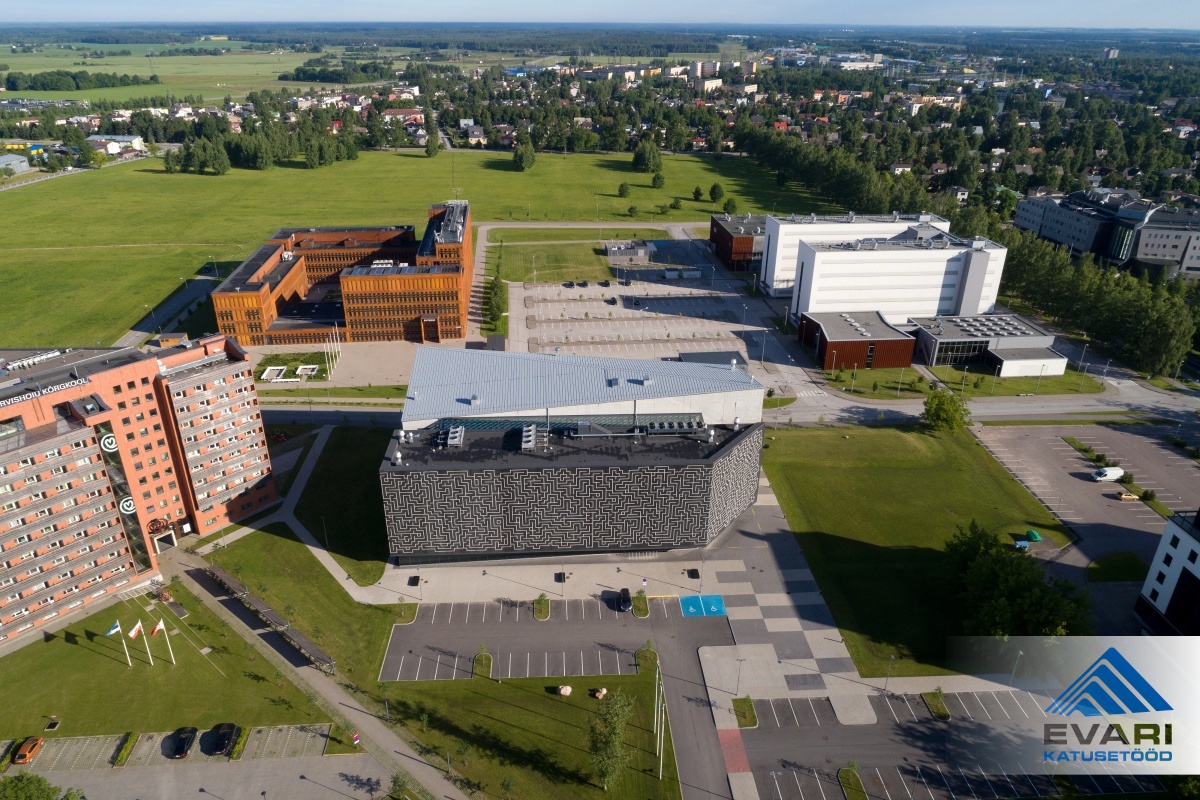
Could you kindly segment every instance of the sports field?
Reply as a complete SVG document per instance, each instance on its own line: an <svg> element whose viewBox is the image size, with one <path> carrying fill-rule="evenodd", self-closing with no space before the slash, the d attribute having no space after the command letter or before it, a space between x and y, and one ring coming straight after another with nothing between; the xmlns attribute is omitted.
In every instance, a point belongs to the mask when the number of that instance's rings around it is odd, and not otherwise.
<svg viewBox="0 0 1200 800"><path fill-rule="evenodd" d="M0 739L33 735L74 736L169 730L189 725L203 729L229 720L243 726L298 724L329 721L325 715L212 612L187 591L173 585L177 600L191 613L181 622L159 603L147 612L145 599L120 602L52 634L32 634L38 640L0 659L0 686L6 687L0 718ZM147 634L160 617L180 633L170 636L176 664L172 666L164 633L148 638L154 666L146 654L146 636L126 641L132 667L127 664L120 635L104 636L117 619L127 634L140 619ZM40 734L50 715L57 715L63 724L54 734Z"/></svg>
<svg viewBox="0 0 1200 800"><path fill-rule="evenodd" d="M242 261L277 228L287 226L422 224L430 204L450 198L455 187L473 204L473 220L628 221L626 210L632 202L646 208L686 194L682 209L656 221L705 219L712 204L691 201L691 186L720 182L743 210L776 208L780 213L822 211L827 206L796 185L779 187L772 176L744 158L664 156L667 189L652 189L649 175L632 172L629 155L540 155L532 172L516 173L506 155L476 151L454 151L429 159L417 152L365 153L358 159L314 170L283 166L267 172L235 170L221 177L163 173L160 160L148 160L55 179L0 194L0 217L21 223L0 228L0 275L5 276L5 322L0 347L111 344L160 300L213 258L226 269ZM625 181L633 187L630 198L617 197L617 185Z"/></svg>
<svg viewBox="0 0 1200 800"><path fill-rule="evenodd" d="M1062 546L1068 539L1060 524L966 432L933 435L910 429L839 428L777 431L769 433L762 463L860 672L865 676L884 676L891 655L896 655L892 676L937 674L943 670L951 607L955 599L938 590L946 583L944 549L947 539L974 520L1009 543L1032 527Z"/></svg>

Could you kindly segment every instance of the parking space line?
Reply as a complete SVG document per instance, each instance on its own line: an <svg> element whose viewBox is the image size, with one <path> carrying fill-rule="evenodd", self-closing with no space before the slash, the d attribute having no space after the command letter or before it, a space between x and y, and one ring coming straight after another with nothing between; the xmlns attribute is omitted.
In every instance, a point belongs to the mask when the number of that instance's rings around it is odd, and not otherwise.
<svg viewBox="0 0 1200 800"><path fill-rule="evenodd" d="M1027 719L1030 716L1024 709L1022 705L1014 692L1010 690L1009 694L1012 696L1014 702L1022 712Z"/></svg>
<svg viewBox="0 0 1200 800"><path fill-rule="evenodd" d="M775 710L773 700L768 700L769 705L773 713L773 716L776 722L777 727L781 727L777 714Z"/></svg>
<svg viewBox="0 0 1200 800"><path fill-rule="evenodd" d="M906 695L901 695L912 716L914 721L918 719Z"/></svg>
<svg viewBox="0 0 1200 800"><path fill-rule="evenodd" d="M821 783L820 779L817 774L815 768L811 768L812 770L814 779L816 780L822 796L822 800L827 800L823 787Z"/></svg>
<svg viewBox="0 0 1200 800"><path fill-rule="evenodd" d="M566 662L566 658L565 651L562 651L563 677L567 677Z"/></svg>
<svg viewBox="0 0 1200 800"><path fill-rule="evenodd" d="M803 792L798 777L798 772L794 771L791 771L793 775L798 791L800 795L800 800L805 800Z"/></svg>
<svg viewBox="0 0 1200 800"><path fill-rule="evenodd" d="M414 677L413 681L419 680L419 675L423 659L424 658L418 655L418 665L416 673Z"/></svg>
<svg viewBox="0 0 1200 800"><path fill-rule="evenodd" d="M452 679L457 679L457 662L459 657L456 652L454 663L452 669Z"/></svg>
<svg viewBox="0 0 1200 800"><path fill-rule="evenodd" d="M809 698L810 707L812 711L818 727L822 726L821 725L819 718L815 710L815 706L811 698Z"/></svg>
<svg viewBox="0 0 1200 800"><path fill-rule="evenodd" d="M892 714L895 721L897 725L899 722L898 718L893 708L887 695L884 695L885 703Z"/></svg>
<svg viewBox="0 0 1200 800"><path fill-rule="evenodd" d="M438 673L440 666L440 653L437 657L435 668L435 672L433 678L436 682Z"/></svg>
<svg viewBox="0 0 1200 800"><path fill-rule="evenodd" d="M991 693L993 697L1004 712L1006 716L1006 718L1011 719L1011 715L1009 715L1007 711L999 700L998 697L993 690Z"/></svg>
<svg viewBox="0 0 1200 800"><path fill-rule="evenodd" d="M918 775L926 789L928 794L929 794L930 800L935 800L931 790L920 769L918 765L914 768L916 768Z"/></svg>
<svg viewBox="0 0 1200 800"><path fill-rule="evenodd" d="M952 800L957 800L956 796L953 790L945 776L944 773L939 765L935 765L945 784L951 796Z"/></svg>
<svg viewBox="0 0 1200 800"><path fill-rule="evenodd" d="M548 677L548 650L544 655L544 677Z"/></svg>
<svg viewBox="0 0 1200 800"><path fill-rule="evenodd" d="M993 793L995 800L999 800L999 796L995 789L990 780L987 776L981 765L977 764L977 766L980 770L981 774L983 777L989 788Z"/></svg>
<svg viewBox="0 0 1200 800"><path fill-rule="evenodd" d="M987 715L988 719L991 721L992 717L986 708L983 704L977 693L971 692L972 695L980 705Z"/></svg>
<svg viewBox="0 0 1200 800"><path fill-rule="evenodd" d="M884 789L887 796L888 800L891 800L891 796L885 781L884 781L880 772L878 768L876 768L877 775Z"/></svg>
<svg viewBox="0 0 1200 800"><path fill-rule="evenodd" d="M569 621L569 610L570 600L564 602L565 613L566 615L566 620Z"/></svg>
<svg viewBox="0 0 1200 800"><path fill-rule="evenodd" d="M431 614L430 624L435 624L436 620L438 605L439 604L435 603L433 609L432 616Z"/></svg>
<svg viewBox="0 0 1200 800"><path fill-rule="evenodd" d="M598 650L597 652L598 662L598 675L603 675L604 673L603 665L602 660L602 651Z"/></svg>
<svg viewBox="0 0 1200 800"><path fill-rule="evenodd" d="M1026 692L1033 700L1036 708L1041 712L1043 717L1048 716L1042 707L1042 704L1035 695L1030 692Z"/></svg>
<svg viewBox="0 0 1200 800"><path fill-rule="evenodd" d="M963 708L964 712L968 715L969 718L973 719L973 717L970 713L966 706L965 702L962 698L961 693L955 693L954 696L959 700L960 704Z"/></svg>
<svg viewBox="0 0 1200 800"><path fill-rule="evenodd" d="M798 718L794 709L794 706L792 706L791 699L787 697L787 703L788 701L789 708L792 712L795 723L799 728L799 723Z"/></svg>
<svg viewBox="0 0 1200 800"><path fill-rule="evenodd" d="M958 768L962 777L963 777L966 784L974 800L979 800L974 790L966 776L960 764L957 764Z"/></svg>
<svg viewBox="0 0 1200 800"><path fill-rule="evenodd" d="M904 778L898 767L893 768L896 770L902 786L904 788L909 799L910 800L912 799L912 794L907 785L907 783Z"/></svg>
<svg viewBox="0 0 1200 800"><path fill-rule="evenodd" d="M515 622L519 622L521 606L522 605L519 601L516 606L516 613Z"/></svg>

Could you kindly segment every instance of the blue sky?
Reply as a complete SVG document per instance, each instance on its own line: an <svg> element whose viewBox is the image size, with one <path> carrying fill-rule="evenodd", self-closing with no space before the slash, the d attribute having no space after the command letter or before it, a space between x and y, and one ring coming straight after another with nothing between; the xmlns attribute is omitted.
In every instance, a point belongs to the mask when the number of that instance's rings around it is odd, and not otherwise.
<svg viewBox="0 0 1200 800"><path fill-rule="evenodd" d="M892 0L857 0L851 4L823 0L688 0L684 2L633 3L627 2L584 3L538 0L450 0L446 2L403 0L193 0L185 3L154 0L62 0L53 4L12 2L8 7L0 24L44 21L79 22L230 21L323 21L592 22L749 23L832 24L854 26L877 24L983 26L1200 29L1200 0L1152 0L1138 3L1121 0L920 0L911 3Z"/></svg>

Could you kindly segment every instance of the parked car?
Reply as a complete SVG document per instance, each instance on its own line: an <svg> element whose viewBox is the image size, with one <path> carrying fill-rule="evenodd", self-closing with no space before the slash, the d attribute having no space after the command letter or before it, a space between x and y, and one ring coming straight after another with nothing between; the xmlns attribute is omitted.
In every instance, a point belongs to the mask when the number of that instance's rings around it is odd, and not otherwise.
<svg viewBox="0 0 1200 800"><path fill-rule="evenodd" d="M1125 474L1123 469L1119 467L1104 467L1097 470L1091 474L1091 480L1095 482L1102 482L1117 481Z"/></svg>
<svg viewBox="0 0 1200 800"><path fill-rule="evenodd" d="M632 597L629 588L621 588L618 604L618 609L623 612L632 611Z"/></svg>
<svg viewBox="0 0 1200 800"><path fill-rule="evenodd" d="M186 758L198 738L198 729L194 727L185 727L176 731L171 757L177 759Z"/></svg>
<svg viewBox="0 0 1200 800"><path fill-rule="evenodd" d="M578 286L581 288L587 288L589 284L587 280L583 280L578 282Z"/></svg>
<svg viewBox="0 0 1200 800"><path fill-rule="evenodd" d="M13 759L13 764L29 764L41 750L45 740L41 737L28 737L18 748Z"/></svg>
<svg viewBox="0 0 1200 800"><path fill-rule="evenodd" d="M574 281L565 281L563 284L564 288L575 288L575 284Z"/></svg>
<svg viewBox="0 0 1200 800"><path fill-rule="evenodd" d="M1122 502L1134 502L1139 499L1136 495L1123 488L1116 493L1116 498Z"/></svg>
<svg viewBox="0 0 1200 800"><path fill-rule="evenodd" d="M599 287L608 288L610 285L610 281L606 279L598 282Z"/></svg>
<svg viewBox="0 0 1200 800"><path fill-rule="evenodd" d="M229 755L230 752L237 737L238 729L236 725L232 723L222 723L214 728L214 733L215 737L212 746L212 753L215 755Z"/></svg>

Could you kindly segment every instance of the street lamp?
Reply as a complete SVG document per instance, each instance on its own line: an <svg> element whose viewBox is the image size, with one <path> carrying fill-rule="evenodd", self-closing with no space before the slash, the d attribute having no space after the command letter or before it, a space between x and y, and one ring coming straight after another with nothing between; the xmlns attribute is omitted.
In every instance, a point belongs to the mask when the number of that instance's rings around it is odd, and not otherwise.
<svg viewBox="0 0 1200 800"><path fill-rule="evenodd" d="M1014 659L1014 664L1010 678L1010 685L1015 681L1015 672L1016 672L1020 657L1023 655L1023 651L1019 650L1015 660Z"/></svg>
<svg viewBox="0 0 1200 800"><path fill-rule="evenodd" d="M895 657L892 653L889 657L889 663L886 677L885 678L885 685L883 690L886 695L887 691L888 684L890 680L890 674Z"/></svg>
<svg viewBox="0 0 1200 800"><path fill-rule="evenodd" d="M740 677L742 668L742 664L747 660L744 658L737 658L738 665L737 686L735 692L735 696L740 696Z"/></svg>
<svg viewBox="0 0 1200 800"><path fill-rule="evenodd" d="M770 774L773 778L775 787L778 797L782 800L782 794L778 784L778 776L782 773L779 771L771 771Z"/></svg>
<svg viewBox="0 0 1200 800"><path fill-rule="evenodd" d="M1086 351L1088 347L1088 343L1085 343L1081 355L1079 362L1079 369L1082 370L1086 354Z"/></svg>

